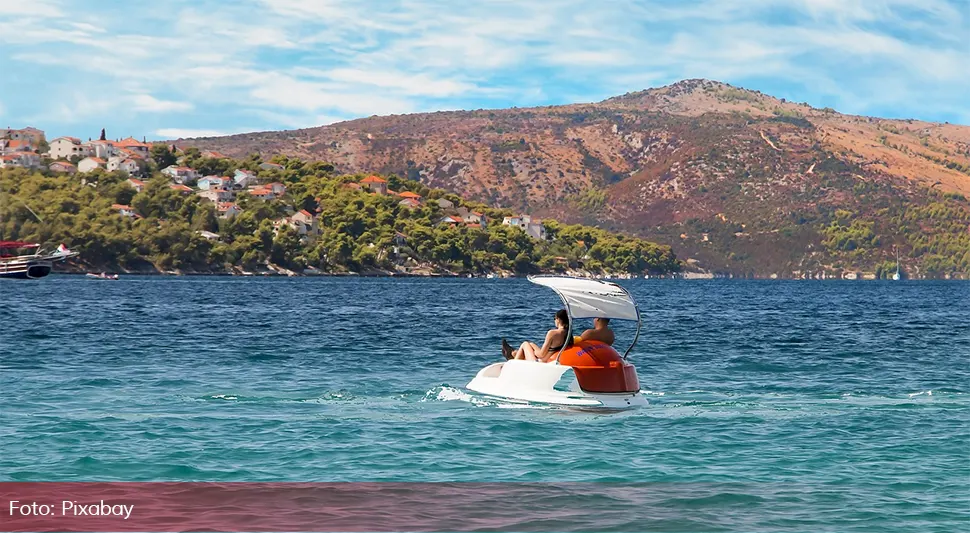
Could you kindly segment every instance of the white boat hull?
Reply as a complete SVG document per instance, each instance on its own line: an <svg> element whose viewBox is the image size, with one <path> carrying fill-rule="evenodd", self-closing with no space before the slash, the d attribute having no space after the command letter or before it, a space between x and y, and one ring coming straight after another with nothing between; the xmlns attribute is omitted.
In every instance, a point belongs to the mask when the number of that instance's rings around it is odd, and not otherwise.
<svg viewBox="0 0 970 533"><path fill-rule="evenodd" d="M553 363L544 363L520 360L512 360L507 362L495 363L482 369L465 388L484 395L522 402L600 409L625 409L647 405L647 401L640 391L624 393L594 393L581 390L570 367Z"/></svg>

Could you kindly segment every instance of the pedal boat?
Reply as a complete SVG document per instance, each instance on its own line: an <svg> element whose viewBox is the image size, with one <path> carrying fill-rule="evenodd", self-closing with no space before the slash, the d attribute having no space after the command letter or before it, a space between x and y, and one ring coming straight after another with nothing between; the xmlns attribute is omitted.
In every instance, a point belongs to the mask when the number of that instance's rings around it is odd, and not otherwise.
<svg viewBox="0 0 970 533"><path fill-rule="evenodd" d="M636 344L639 336L641 321L637 304L627 290L614 283L591 279L553 276L530 276L528 281L550 288L559 295L570 318L570 336L576 318L601 318L636 321L637 327L633 342L622 356L612 347L599 341L578 341L560 350L555 361L546 363L522 360L513 360L491 364L480 370L465 388L484 395L519 402L558 405L579 408L613 410L643 406L648 403L641 392L635 366L625 360Z"/></svg>

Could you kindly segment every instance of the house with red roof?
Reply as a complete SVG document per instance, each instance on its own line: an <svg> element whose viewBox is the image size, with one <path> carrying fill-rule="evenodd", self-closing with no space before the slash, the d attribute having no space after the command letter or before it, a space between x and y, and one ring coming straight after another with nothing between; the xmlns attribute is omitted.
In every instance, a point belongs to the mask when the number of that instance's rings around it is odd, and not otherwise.
<svg viewBox="0 0 970 533"><path fill-rule="evenodd" d="M121 216L129 218L134 218L139 217L135 211L131 206L120 204L113 204L111 209L118 211Z"/></svg>
<svg viewBox="0 0 970 533"><path fill-rule="evenodd" d="M438 225L448 225L453 226L458 225L463 223L463 219L457 216L448 215L443 217L439 220Z"/></svg>
<svg viewBox="0 0 970 533"><path fill-rule="evenodd" d="M89 156L81 160L77 165L78 171L82 173L87 173L99 168L104 169L106 166L106 161L98 157Z"/></svg>
<svg viewBox="0 0 970 533"><path fill-rule="evenodd" d="M370 191L380 195L386 195L388 192L388 182L385 180L375 175L371 175L361 180L360 185L369 189Z"/></svg>
<svg viewBox="0 0 970 533"><path fill-rule="evenodd" d="M4 154L0 156L0 168L14 168L25 167L23 159L19 154Z"/></svg>
<svg viewBox="0 0 970 533"><path fill-rule="evenodd" d="M241 213L242 211L237 204L230 202L221 202L217 204L217 210L219 218L230 218L235 216Z"/></svg>
<svg viewBox="0 0 970 533"><path fill-rule="evenodd" d="M247 190L248 194L255 198L258 198L264 200L272 200L276 198L275 193L271 190L263 186L259 186Z"/></svg>
<svg viewBox="0 0 970 533"><path fill-rule="evenodd" d="M199 196L217 204L231 202L234 198L235 194L231 190L219 188L212 188L207 190L196 192Z"/></svg>
<svg viewBox="0 0 970 533"><path fill-rule="evenodd" d="M210 159L227 159L228 157L220 152L211 150L203 150L200 154L203 158Z"/></svg>
<svg viewBox="0 0 970 533"><path fill-rule="evenodd" d="M487 226L487 219L485 215L479 212L473 211L468 211L463 217L464 222L469 225L476 224L483 228Z"/></svg>
<svg viewBox="0 0 970 533"><path fill-rule="evenodd" d="M198 177L198 173L193 169L189 167L173 165L161 170L161 173L171 178L176 183L182 184L194 182Z"/></svg>
<svg viewBox="0 0 970 533"><path fill-rule="evenodd" d="M405 198L400 201L398 205L411 209L416 209L422 206L419 201L412 198Z"/></svg>
<svg viewBox="0 0 970 533"><path fill-rule="evenodd" d="M143 157L148 158L150 155L150 145L146 143L138 141L131 137L115 142L114 146L119 149L127 149Z"/></svg>
<svg viewBox="0 0 970 533"><path fill-rule="evenodd" d="M169 187L174 190L183 194L188 194L194 191L193 189L183 184L170 184Z"/></svg>
<svg viewBox="0 0 970 533"><path fill-rule="evenodd" d="M409 191L405 191L398 194L402 199L412 199L420 202L424 199L422 196L416 193Z"/></svg>
<svg viewBox="0 0 970 533"><path fill-rule="evenodd" d="M49 171L55 172L73 174L77 173L77 167L70 163L62 161L55 161L49 165Z"/></svg>
<svg viewBox="0 0 970 533"><path fill-rule="evenodd" d="M40 144L46 137L44 131L29 126L22 129L14 129L8 128L0 130L0 139L21 140L25 140L34 145Z"/></svg>
<svg viewBox="0 0 970 533"><path fill-rule="evenodd" d="M143 181L133 178L128 178L127 183L139 193L143 191L145 187L145 183Z"/></svg>
<svg viewBox="0 0 970 533"><path fill-rule="evenodd" d="M0 141L0 148L5 153L29 151L33 150L33 145L30 140L24 139L13 139L9 140Z"/></svg>

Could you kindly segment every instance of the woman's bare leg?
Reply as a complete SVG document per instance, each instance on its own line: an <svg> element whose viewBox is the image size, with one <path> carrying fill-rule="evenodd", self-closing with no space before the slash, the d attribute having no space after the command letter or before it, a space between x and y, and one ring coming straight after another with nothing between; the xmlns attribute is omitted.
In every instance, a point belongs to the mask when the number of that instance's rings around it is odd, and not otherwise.
<svg viewBox="0 0 970 533"><path fill-rule="evenodd" d="M528 341L523 343L520 350L525 360L534 361L538 361L537 353L542 349L537 345Z"/></svg>

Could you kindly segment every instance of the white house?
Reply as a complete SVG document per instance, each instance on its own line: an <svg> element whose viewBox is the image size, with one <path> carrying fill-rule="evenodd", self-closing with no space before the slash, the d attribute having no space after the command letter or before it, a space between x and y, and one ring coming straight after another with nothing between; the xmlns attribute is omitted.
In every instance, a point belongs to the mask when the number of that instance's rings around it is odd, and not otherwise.
<svg viewBox="0 0 970 533"><path fill-rule="evenodd" d="M68 159L75 156L82 158L91 155L91 151L90 147L86 146L81 143L80 139L72 137L60 137L53 140L49 143L49 157L53 159Z"/></svg>
<svg viewBox="0 0 970 533"><path fill-rule="evenodd" d="M121 216L129 218L134 218L138 215L133 208L127 205L117 204L113 204L111 209L118 211Z"/></svg>
<svg viewBox="0 0 970 533"><path fill-rule="evenodd" d="M187 167L172 165L162 170L161 173L169 177L174 181L181 184L190 183L194 181L198 178L197 172L193 169Z"/></svg>
<svg viewBox="0 0 970 533"><path fill-rule="evenodd" d="M231 187L232 182L231 178L216 176L206 176L206 177L199 179L196 184L199 189L204 190L208 190L214 188L218 188L227 189Z"/></svg>
<svg viewBox="0 0 970 533"><path fill-rule="evenodd" d="M211 201L217 204L231 202L234 198L234 193L230 190L218 188L214 188L206 190L197 193L198 195Z"/></svg>
<svg viewBox="0 0 970 533"><path fill-rule="evenodd" d="M125 158L116 156L109 158L106 166L108 171L113 171L120 170L130 175L141 173L141 166L137 160L132 158Z"/></svg>
<svg viewBox="0 0 970 533"><path fill-rule="evenodd" d="M467 224L478 224L484 229L487 224L487 218L481 213L472 211L467 213L463 217L463 221Z"/></svg>
<svg viewBox="0 0 970 533"><path fill-rule="evenodd" d="M238 169L234 171L233 182L237 188L243 189L254 186L259 182L255 173L242 169Z"/></svg>
<svg viewBox="0 0 970 533"><path fill-rule="evenodd" d="M100 168L104 169L106 165L106 161L98 157L93 157L89 156L80 161L77 165L78 171L83 173L90 172L96 169Z"/></svg>
<svg viewBox="0 0 970 533"><path fill-rule="evenodd" d="M319 233L318 223L318 218L308 211L304 209L299 211L290 217L291 223L298 226L297 230L301 235L310 234L315 234Z"/></svg>
<svg viewBox="0 0 970 533"><path fill-rule="evenodd" d="M529 215L505 217L502 224L520 228L524 231L531 237L538 240L546 240L547 236L545 226L538 220L534 220Z"/></svg>
<svg viewBox="0 0 970 533"><path fill-rule="evenodd" d="M366 187L376 194L383 195L388 194L388 182L385 180L375 175L371 175L361 180L360 184L362 187Z"/></svg>
<svg viewBox="0 0 970 533"><path fill-rule="evenodd" d="M201 230L196 232L198 234L202 237L208 240L218 240L220 237L220 235L215 233L204 230Z"/></svg>
<svg viewBox="0 0 970 533"><path fill-rule="evenodd" d="M133 178L128 178L127 183L139 193L144 190L145 184L143 181Z"/></svg>
<svg viewBox="0 0 970 533"><path fill-rule="evenodd" d="M111 157L117 155L117 150L115 147L113 142L104 140L98 140L94 141L90 141L84 144L84 145L94 157L106 160Z"/></svg>
<svg viewBox="0 0 970 533"><path fill-rule="evenodd" d="M221 218L230 218L236 216L243 211L234 203L228 202L217 203L217 210Z"/></svg>

